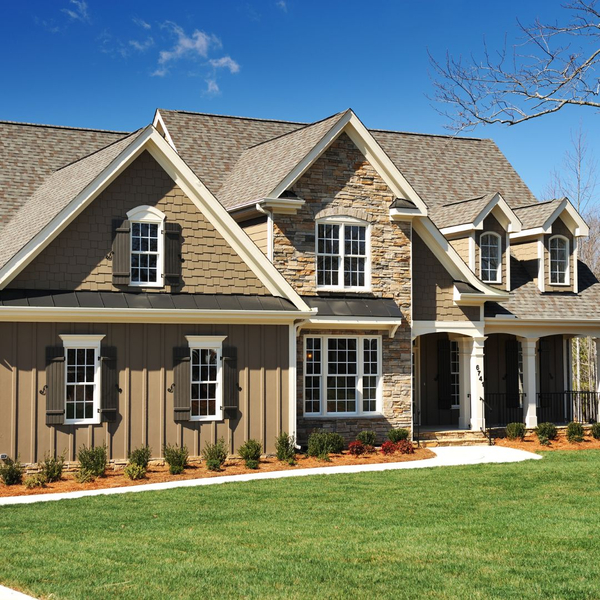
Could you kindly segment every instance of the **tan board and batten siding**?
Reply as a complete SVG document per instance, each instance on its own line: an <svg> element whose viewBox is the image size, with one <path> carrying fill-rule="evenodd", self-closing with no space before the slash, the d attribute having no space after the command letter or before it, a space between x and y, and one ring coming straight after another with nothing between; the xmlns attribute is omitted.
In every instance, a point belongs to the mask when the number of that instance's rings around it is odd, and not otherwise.
<svg viewBox="0 0 600 600"><path fill-rule="evenodd" d="M32 463L43 459L45 453L66 451L68 460L74 460L79 446L107 443L110 458L119 460L127 457L130 450L143 444L151 446L154 456L160 456L164 443L185 444L192 456L198 456L207 441L212 442L222 436L231 452L235 452L246 439L253 438L261 441L268 452L274 452L274 438L289 425L288 327L279 325L182 325L114 324L0 323L0 380L3 402L3 413L0 422L0 451L19 458L23 463ZM106 334L102 343L116 348L120 392L117 422L94 425L69 425L47 426L45 421L46 399L40 392L46 384L46 347L60 344L59 334ZM173 348L187 345L185 335L227 335L224 344L236 347L239 378L239 411L234 419L215 422L192 421L181 423L174 422L173 394L168 391L173 382Z"/></svg>

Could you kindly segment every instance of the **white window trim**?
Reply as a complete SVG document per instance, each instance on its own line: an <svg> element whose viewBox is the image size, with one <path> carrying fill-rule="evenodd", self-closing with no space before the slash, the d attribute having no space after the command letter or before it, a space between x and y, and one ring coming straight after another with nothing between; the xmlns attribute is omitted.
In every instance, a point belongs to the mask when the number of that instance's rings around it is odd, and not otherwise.
<svg viewBox="0 0 600 600"><path fill-rule="evenodd" d="M491 231L487 231L482 233L479 239L479 259L480 257L479 266L479 271L483 282L486 283L502 284L503 259L502 261L502 238L498 233ZM498 241L498 261L497 278L494 280L483 278L482 264L483 254L483 250L482 239L486 236L494 236Z"/></svg>
<svg viewBox="0 0 600 600"><path fill-rule="evenodd" d="M548 253L549 285L554 286L562 286L567 287L571 285L570 280L571 259L570 252L570 242L568 238L562 235L557 234L550 237L548 241ZM566 245L566 256L567 264L565 282L552 282L552 251L551 244L554 239L562 239Z"/></svg>
<svg viewBox="0 0 600 600"><path fill-rule="evenodd" d="M325 291L346 291L371 292L371 225L366 221L349 216L328 216L316 220L315 225L315 285L318 290ZM344 230L344 225L356 225L365 227L365 286L344 286ZM340 247L338 271L338 285L318 285L318 258L320 255L318 252L318 226L321 224L338 225L342 226L340 229L339 247Z"/></svg>
<svg viewBox="0 0 600 600"><path fill-rule="evenodd" d="M65 424L99 424L101 421L100 414L101 382L101 342L105 335L103 334L85 335L71 334L59 334L63 344L65 360L64 371L64 388ZM93 417L88 419L66 419L66 412L67 372L68 363L67 354L68 349L93 349L95 366L94 381Z"/></svg>
<svg viewBox="0 0 600 600"><path fill-rule="evenodd" d="M146 223L158 225L157 254L157 282L134 282L130 279L130 287L140 287L144 288L151 287L164 287L164 223L166 215L156 208L148 205L142 205L132 209L126 213L130 224L130 256L133 255L132 243L133 233L133 223ZM131 257L130 259L130 273L131 271Z"/></svg>
<svg viewBox="0 0 600 600"><path fill-rule="evenodd" d="M190 421L208 421L210 422L223 420L223 390L222 345L227 336L210 336L188 335L186 337L190 351ZM216 406L215 415L195 416L191 415L191 389L192 384L191 357L192 351L196 349L211 349L216 351L217 355L217 371L216 394Z"/></svg>
<svg viewBox="0 0 600 600"><path fill-rule="evenodd" d="M383 417L383 384L382 361L383 348L381 335L305 335L303 343L303 416L311 418L336 418L359 417ZM357 390L356 401L357 411L351 412L327 412L326 379L328 375L328 363L327 340L335 338L340 339L356 339L358 351L357 380ZM317 338L321 340L321 380L320 397L321 412L317 413L305 412L306 402L306 364L307 338ZM363 392L364 358L362 341L366 339L378 339L378 376L376 394L376 411L363 412Z"/></svg>

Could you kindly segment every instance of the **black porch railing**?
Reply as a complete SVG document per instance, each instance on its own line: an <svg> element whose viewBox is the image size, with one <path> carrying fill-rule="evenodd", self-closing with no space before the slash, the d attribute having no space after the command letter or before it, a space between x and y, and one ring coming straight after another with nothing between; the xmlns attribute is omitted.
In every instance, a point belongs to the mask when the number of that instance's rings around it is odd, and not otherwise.
<svg viewBox="0 0 600 600"><path fill-rule="evenodd" d="M579 391L566 391L564 392L542 392L537 394L537 411L538 423L545 422L551 422L557 424L563 424L572 421L577 421L581 423L590 423L597 422L598 418L598 404L599 396L597 392Z"/></svg>
<svg viewBox="0 0 600 600"><path fill-rule="evenodd" d="M525 393L487 393L486 391L484 400L485 412L485 422L487 428L494 427L503 427L512 422L524 422L524 413Z"/></svg>

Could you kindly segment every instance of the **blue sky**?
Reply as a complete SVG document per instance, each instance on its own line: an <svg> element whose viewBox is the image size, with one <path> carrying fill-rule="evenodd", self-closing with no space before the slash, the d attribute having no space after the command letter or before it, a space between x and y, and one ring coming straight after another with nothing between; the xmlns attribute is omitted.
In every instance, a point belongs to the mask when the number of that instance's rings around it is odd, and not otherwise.
<svg viewBox="0 0 600 600"><path fill-rule="evenodd" d="M442 59L447 49L456 56L480 52L484 37L491 48L502 45L505 33L516 34L516 17L527 24L539 16L546 21L561 17L560 2L506 0L501 3L466 1L409 1L260 0L182 1L130 0L26 0L4 6L0 29L3 63L0 119L124 130L131 130L149 123L156 107L235 115L305 121L314 121L351 106L368 127L443 134L445 121L428 97L434 94L427 51ZM495 127L478 128L473 135L494 139L536 195L540 195L569 145L570 133L581 125L598 157L598 115L591 109L573 109L512 128Z"/></svg>

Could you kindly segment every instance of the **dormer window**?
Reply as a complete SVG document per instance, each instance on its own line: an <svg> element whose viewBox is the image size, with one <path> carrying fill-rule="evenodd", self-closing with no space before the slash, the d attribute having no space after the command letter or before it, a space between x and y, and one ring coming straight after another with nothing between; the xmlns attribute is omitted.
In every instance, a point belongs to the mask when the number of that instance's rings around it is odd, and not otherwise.
<svg viewBox="0 0 600 600"><path fill-rule="evenodd" d="M481 280L487 283L501 283L502 277L502 254L501 237L496 233L492 232L488 232L481 235L480 240L481 268Z"/></svg>
<svg viewBox="0 0 600 600"><path fill-rule="evenodd" d="M369 227L367 223L351 217L325 218L317 222L316 241L317 239L316 258L317 287L321 289L344 290L364 290L369 288L370 284L369 243Z"/></svg>
<svg viewBox="0 0 600 600"><path fill-rule="evenodd" d="M165 215L156 208L148 206L140 206L127 213L130 224L130 254L131 268L130 285L144 287L163 287L163 266L164 262L163 251L163 226Z"/></svg>
<svg viewBox="0 0 600 600"><path fill-rule="evenodd" d="M562 236L554 236L549 240L550 258L550 283L553 285L569 285L569 243L568 239Z"/></svg>

